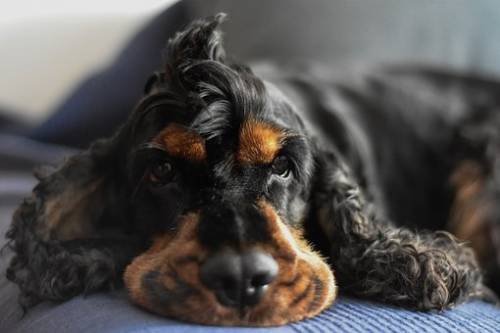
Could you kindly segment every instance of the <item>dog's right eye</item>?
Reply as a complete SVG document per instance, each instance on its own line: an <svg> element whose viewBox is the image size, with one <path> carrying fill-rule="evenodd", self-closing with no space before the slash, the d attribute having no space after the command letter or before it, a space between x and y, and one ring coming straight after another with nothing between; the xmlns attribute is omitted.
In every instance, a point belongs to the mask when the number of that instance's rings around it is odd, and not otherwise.
<svg viewBox="0 0 500 333"><path fill-rule="evenodd" d="M291 168L290 161L286 156L280 155L282 156L279 156L273 161L272 168L273 173L283 178L287 178L289 177L291 173Z"/></svg>
<svg viewBox="0 0 500 333"><path fill-rule="evenodd" d="M149 173L149 177L150 182L156 185L163 185L168 183L174 180L175 176L175 171L172 164L167 161L160 161L152 166Z"/></svg>

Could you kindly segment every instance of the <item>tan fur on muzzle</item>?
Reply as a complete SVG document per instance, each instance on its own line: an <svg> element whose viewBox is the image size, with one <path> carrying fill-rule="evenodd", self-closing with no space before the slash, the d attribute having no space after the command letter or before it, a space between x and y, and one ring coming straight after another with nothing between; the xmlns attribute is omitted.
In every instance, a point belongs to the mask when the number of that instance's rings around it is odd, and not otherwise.
<svg viewBox="0 0 500 333"><path fill-rule="evenodd" d="M279 276L270 284L267 292L258 304L243 314L236 309L220 305L214 294L201 283L199 276L200 266L208 255L196 240L196 233L199 217L195 212L181 218L180 228L175 235L163 235L155 238L150 249L136 258L127 268L124 275L125 283L132 301L153 312L180 320L209 325L268 326L282 325L314 316L330 305L336 297L337 289L331 269L322 259L303 239L300 232L287 227L269 203L261 202L260 206L263 214L266 218L272 241L255 246L273 256L279 267ZM154 289L161 292L165 295L153 295L145 286L144 279L155 279L147 282L159 286ZM168 301L169 294L172 298L178 297L170 305Z"/></svg>

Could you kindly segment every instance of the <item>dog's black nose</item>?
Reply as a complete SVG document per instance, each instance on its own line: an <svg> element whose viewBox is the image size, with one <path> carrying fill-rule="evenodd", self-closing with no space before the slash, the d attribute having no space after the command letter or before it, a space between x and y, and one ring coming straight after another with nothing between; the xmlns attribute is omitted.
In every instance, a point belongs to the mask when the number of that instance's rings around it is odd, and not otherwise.
<svg viewBox="0 0 500 333"><path fill-rule="evenodd" d="M209 288L213 290L219 302L224 305L241 308L249 307L257 304L265 293L269 284L275 279L278 273L278 266L275 260L270 256L260 251L252 250L240 254L229 252L224 252L216 254L208 258L201 268L200 273L201 281Z"/></svg>

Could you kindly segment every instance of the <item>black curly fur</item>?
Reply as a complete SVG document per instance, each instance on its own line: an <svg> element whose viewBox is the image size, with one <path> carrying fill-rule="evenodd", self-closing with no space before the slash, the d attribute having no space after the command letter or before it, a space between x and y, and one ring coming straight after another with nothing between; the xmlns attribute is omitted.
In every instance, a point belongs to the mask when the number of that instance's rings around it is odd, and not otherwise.
<svg viewBox="0 0 500 333"><path fill-rule="evenodd" d="M396 305L422 310L442 309L452 306L472 297L489 298L492 296L482 283L482 275L472 250L445 231L429 232L413 232L406 228L398 228L386 219L377 216L375 207L365 200L361 190L349 173L345 165L331 154L324 154L318 164L322 166L318 178L319 184L313 194L318 220L328 236L329 253L341 290L360 296Z"/></svg>
<svg viewBox="0 0 500 333"><path fill-rule="evenodd" d="M120 273L119 264L110 252L111 248L101 248L97 242L75 242L43 241L36 233L33 227L36 223L37 212L36 207L36 200L27 199L15 213L12 226L6 236L13 240L9 246L16 254L7 270L7 278L18 285L21 290L20 303L23 307L30 307L43 300L58 301L66 300L79 294L111 288L119 279ZM114 248L119 244L112 244ZM126 250L129 247L122 247Z"/></svg>
<svg viewBox="0 0 500 333"><path fill-rule="evenodd" d="M76 184L84 184L93 180L96 174L101 175L115 165L112 161L115 157L110 152L111 147L119 138L98 141L87 151L73 157L49 174L38 174L40 182L34 189L32 197L25 199L14 214L12 223L6 235L9 241L7 245L15 254L11 261L6 273L7 278L18 285L21 290L19 301L23 308L28 308L42 301L63 301L80 294L85 294L101 290L108 290L121 284L121 274L125 266L133 256L138 254L143 246L139 237L126 236L127 225L122 225L120 231L111 233L107 229L114 230L113 222L117 220L116 215L126 216L126 212L117 212L125 207L114 207L115 212L105 212L96 206L95 221L88 221L99 231L85 239L62 240L51 230L47 230L44 212L47 201L55 197L73 194L65 192L67 188ZM108 181L107 188L103 191L109 191L112 186ZM110 199L109 207L113 207L110 200L118 200L114 197ZM111 218L112 213L115 217Z"/></svg>

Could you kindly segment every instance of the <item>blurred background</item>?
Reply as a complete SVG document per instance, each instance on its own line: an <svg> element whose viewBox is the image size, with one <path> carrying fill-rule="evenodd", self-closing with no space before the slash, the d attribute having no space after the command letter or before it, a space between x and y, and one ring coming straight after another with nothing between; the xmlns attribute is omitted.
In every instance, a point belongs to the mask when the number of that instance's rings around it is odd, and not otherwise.
<svg viewBox="0 0 500 333"><path fill-rule="evenodd" d="M132 0L110 1L95 0L77 1L53 0L19 0L15 1L3 1L0 5L0 107L6 112L12 112L32 124L39 123L50 114L67 94L71 91L84 76L103 68L110 63L119 50L135 31L149 19L167 7L176 0Z"/></svg>
<svg viewBox="0 0 500 333"><path fill-rule="evenodd" d="M13 116L31 127L43 124L50 116L71 108L77 113L78 107L70 103L72 94L79 89L84 80L123 60L119 59L128 43L135 56L126 55L130 71L137 71L142 45L144 59L149 61L155 51L159 58L161 47L172 32L181 29L190 19L222 11L229 12L229 20L225 27L228 49L238 57L247 60L266 58L281 61L327 61L338 67L355 66L361 62L417 62L491 74L500 73L500 2L496 0L310 0L276 0L232 1L204 0L184 1L177 11L175 20L165 13L177 0L97 0L75 1L53 0L3 1L0 7L0 109L3 115ZM133 40L159 16L163 22L155 26L156 31L143 34L142 41ZM57 141L44 132L36 137L43 141ZM160 62L155 59L147 69L152 70ZM61 143L77 144L81 143L62 140ZM142 81L133 86L139 91ZM65 116L64 120L70 127L70 119ZM108 128L95 134L106 134ZM144 39L155 41L149 44Z"/></svg>
<svg viewBox="0 0 500 333"><path fill-rule="evenodd" d="M62 157L87 146L97 138L109 136L126 118L142 94L144 84L152 72L161 68L162 52L167 40L193 20L222 12L228 13L228 20L222 25L226 51L234 58L245 62L266 61L303 66L319 62L332 69L350 72L367 65L400 64L420 64L495 77L500 76L500 0L494 0L183 0L94 0L78 1L56 0L18 0L0 2L0 200L16 202L30 191L35 179L30 175L34 166L42 164L56 164Z"/></svg>

